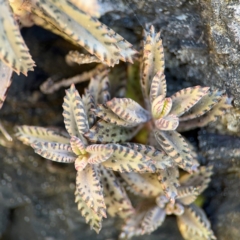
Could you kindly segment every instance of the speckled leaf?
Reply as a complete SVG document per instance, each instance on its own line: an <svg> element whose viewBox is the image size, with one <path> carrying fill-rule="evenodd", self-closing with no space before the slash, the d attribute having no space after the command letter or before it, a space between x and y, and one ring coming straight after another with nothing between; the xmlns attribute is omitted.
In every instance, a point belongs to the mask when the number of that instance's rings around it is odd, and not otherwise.
<svg viewBox="0 0 240 240"><path fill-rule="evenodd" d="M20 126L16 127L16 132L17 130L16 137L25 144L28 145L30 145L36 141L40 141L44 142L48 141L52 142L65 143L69 143L69 139L58 134L57 132L47 128L31 126L23 125L24 126Z"/></svg>
<svg viewBox="0 0 240 240"><path fill-rule="evenodd" d="M192 120L180 122L178 129L180 131L187 131L198 127L202 127L205 126L211 122L213 122L215 121L223 115L226 110L232 107L231 105L231 101L232 99L227 97L225 94L222 98L210 111L203 115L198 118L192 119Z"/></svg>
<svg viewBox="0 0 240 240"><path fill-rule="evenodd" d="M101 179L103 186L105 203L107 207L107 211L110 216L118 216L124 219L130 215L134 213L134 209L129 198L128 197L126 192L124 188L122 187L120 182L111 170L109 170L103 167L101 167Z"/></svg>
<svg viewBox="0 0 240 240"><path fill-rule="evenodd" d="M83 64L95 63L99 63L102 61L98 59L95 55L85 54L80 53L77 51L71 51L67 54L66 59L67 63L71 65L72 63L76 63L80 65Z"/></svg>
<svg viewBox="0 0 240 240"><path fill-rule="evenodd" d="M85 108L85 110L87 117L89 125L89 127L92 127L96 121L96 117L94 113L90 110L96 107L95 106L95 105L93 97L88 90L89 89L85 89L85 93L86 94L82 95L82 101Z"/></svg>
<svg viewBox="0 0 240 240"><path fill-rule="evenodd" d="M157 97L161 95L165 98L166 96L166 92L167 90L165 77L164 72L165 71L161 70L157 72L152 81L151 87L150 90L150 101L153 102Z"/></svg>
<svg viewBox="0 0 240 240"><path fill-rule="evenodd" d="M156 79L159 83L157 90L155 87L155 91L165 96L166 94L166 83L164 75L164 55L163 50L162 41L160 37L160 32L155 34L155 30L153 26L151 26L150 31L151 32L145 32L145 38L146 38L143 43L143 55L141 75L141 84L143 93L145 98L148 98L151 84L154 77L157 73L157 78L160 76L160 78Z"/></svg>
<svg viewBox="0 0 240 240"><path fill-rule="evenodd" d="M83 200L77 190L75 192L75 202L77 203L78 209L81 213L84 218L85 218L87 224L88 222L90 226L90 227L98 233L99 233L100 229L101 231L102 225L102 216L97 214L89 207L88 206Z"/></svg>
<svg viewBox="0 0 240 240"><path fill-rule="evenodd" d="M199 194L200 194L207 188L210 181L211 181L211 177L213 173L213 167L211 166L204 166L200 167L198 172L194 172L193 174L186 174L182 176L181 176L180 180L181 186L186 186L184 187L191 186L192 186L199 189L198 190Z"/></svg>
<svg viewBox="0 0 240 240"><path fill-rule="evenodd" d="M127 122L119 117L104 105L99 105L95 108L97 109L92 109L92 110L96 115L97 116L107 122L118 126L129 127L134 127L138 125L138 123L132 122Z"/></svg>
<svg viewBox="0 0 240 240"><path fill-rule="evenodd" d="M32 59L28 49L22 37L17 23L14 18L14 17L7 0L0 0L0 13L1 11L0 20L0 59L17 73L19 74L21 72L26 75L28 71L32 70L35 65L34 61Z"/></svg>
<svg viewBox="0 0 240 240"><path fill-rule="evenodd" d="M94 210L95 213L101 216L106 217L106 207L104 202L103 193L103 189L100 180L100 178L98 166L94 165L87 165L87 167L83 170L85 171L79 171L77 172L76 183L76 188L79 194L88 207Z"/></svg>
<svg viewBox="0 0 240 240"><path fill-rule="evenodd" d="M110 124L102 120L100 120L84 135L86 138L92 142L103 143L112 143L125 142L130 140L138 133L139 129L140 128L123 128L123 127Z"/></svg>
<svg viewBox="0 0 240 240"><path fill-rule="evenodd" d="M160 225L161 226L165 219L166 214L164 209L160 208L157 206L153 208L146 213L141 225L142 225L142 232L143 234L150 233L157 229Z"/></svg>
<svg viewBox="0 0 240 240"><path fill-rule="evenodd" d="M133 173L121 173L121 177L124 179L127 184L126 186L127 190L128 190L137 195L139 195L145 197L156 197L160 194L163 193L161 186L161 184L159 183L157 175L155 174L143 173L145 174Z"/></svg>
<svg viewBox="0 0 240 240"><path fill-rule="evenodd" d="M179 187L179 171L177 167L170 167L163 170L158 170L158 178L161 184L163 190L167 198L172 202L174 202L177 196L177 187Z"/></svg>
<svg viewBox="0 0 240 240"><path fill-rule="evenodd" d="M77 155L82 155L86 153L86 147L82 141L80 141L82 140L74 136L72 136L70 140L71 147L73 152Z"/></svg>
<svg viewBox="0 0 240 240"><path fill-rule="evenodd" d="M153 231L162 224L165 219L165 211L162 209L158 207L154 206L148 206L148 204L144 204L135 214L131 215L129 219L124 223L126 224L122 227L122 231L120 235L120 238L127 239L131 239L131 237L136 236L147 234L151 233Z"/></svg>
<svg viewBox="0 0 240 240"><path fill-rule="evenodd" d="M77 156L73 153L70 144L66 144L53 142L34 142L31 146L33 147L36 153L47 159L58 162L69 163L74 162Z"/></svg>
<svg viewBox="0 0 240 240"><path fill-rule="evenodd" d="M70 135L70 136L74 136L81 137L81 135L88 131L89 127L87 119L87 114L85 113L85 109L81 98L79 94L74 85L73 83L70 88L66 90L66 94L64 98L63 109L64 109L63 113L64 121L66 129Z"/></svg>
<svg viewBox="0 0 240 240"><path fill-rule="evenodd" d="M10 87L11 83L12 69L9 67L4 63L0 60L0 110L2 107L3 103L5 100L8 88Z"/></svg>
<svg viewBox="0 0 240 240"><path fill-rule="evenodd" d="M152 114L155 119L157 119L164 116L168 115L172 107L172 99L170 98L165 98L163 97L165 96L161 95L156 98L155 99L152 103Z"/></svg>
<svg viewBox="0 0 240 240"><path fill-rule="evenodd" d="M144 145L136 143L125 143L123 145L128 147L138 152L151 158L155 163L156 170L157 169L164 169L167 167L171 167L173 164L173 162L171 158L164 152L153 147L148 145Z"/></svg>
<svg viewBox="0 0 240 240"><path fill-rule="evenodd" d="M199 194L199 189L198 187L188 186L184 187L182 186L177 189L177 201L183 204L184 205L188 205L194 202L197 198Z"/></svg>
<svg viewBox="0 0 240 240"><path fill-rule="evenodd" d="M157 120L155 120L155 125L157 129L164 131L170 131L174 130L178 127L179 123L179 118L174 115L169 115L167 116L166 116Z"/></svg>
<svg viewBox="0 0 240 240"><path fill-rule="evenodd" d="M193 159L193 155L191 152L191 150L188 145L184 139L180 134L175 131L160 131L156 130L155 132L155 136L157 141L163 149L175 162L178 166L189 172L196 170L196 169L199 164L194 160Z"/></svg>
<svg viewBox="0 0 240 240"><path fill-rule="evenodd" d="M151 172L155 171L154 163L149 157L145 156L144 156L140 153L127 147L117 144L107 144L108 147L114 151L112 157L111 155L110 159L102 163L105 167L109 169L114 171L125 172Z"/></svg>
<svg viewBox="0 0 240 240"><path fill-rule="evenodd" d="M216 239L213 232L212 232L210 224L205 214L201 209L194 205L189 205L191 206L186 206L185 209L184 214L178 217L177 216L177 220L178 226L182 235L183 235L184 239L189 240L195 239L200 240L207 240Z"/></svg>
<svg viewBox="0 0 240 240"><path fill-rule="evenodd" d="M209 89L209 87L205 87L195 86L196 87L191 87L183 89L171 96L172 100L172 108L170 112L170 114L173 114L178 116L178 117L182 115L195 105L202 97L206 95Z"/></svg>
<svg viewBox="0 0 240 240"><path fill-rule="evenodd" d="M42 1L39 8L37 4L30 10L35 13L35 14L49 22L66 35L70 36L75 43L80 45L84 47L88 52L97 56L101 61L109 66L113 66L118 63L120 59L124 61L128 61L136 51L133 50L131 44L127 42L120 36L103 24L96 19L87 14L66 0L57 1L52 0Z"/></svg>
<svg viewBox="0 0 240 240"><path fill-rule="evenodd" d="M108 147L107 145L99 144L92 144L94 145L89 145L86 149L86 150L90 155L88 159L88 163L91 164L98 164L103 162L109 159L113 154L113 150Z"/></svg>
<svg viewBox="0 0 240 240"><path fill-rule="evenodd" d="M127 98L113 98L112 100L107 102L106 104L108 108L112 110L115 114L125 121L129 123L133 123L138 124L146 122L149 120L150 120L150 116L148 112L144 109L136 102L131 99Z"/></svg>
<svg viewBox="0 0 240 240"><path fill-rule="evenodd" d="M221 99L223 92L218 90L214 90L216 91L209 91L207 95L203 96L193 107L182 116L180 117L180 121L184 121L196 118L201 116L213 108Z"/></svg>

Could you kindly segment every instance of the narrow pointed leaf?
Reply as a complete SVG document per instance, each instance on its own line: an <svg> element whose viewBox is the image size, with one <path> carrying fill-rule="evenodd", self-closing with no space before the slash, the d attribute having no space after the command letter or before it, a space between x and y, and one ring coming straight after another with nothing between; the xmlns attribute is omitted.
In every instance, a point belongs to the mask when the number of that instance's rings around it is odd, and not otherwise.
<svg viewBox="0 0 240 240"><path fill-rule="evenodd" d="M70 136L76 136L81 137L81 135L88 131L89 127L87 119L87 115L86 115L84 106L79 94L74 85L72 84L70 88L71 89L66 90L66 96L64 97L63 110L64 108L63 114L65 126Z"/></svg>
<svg viewBox="0 0 240 240"><path fill-rule="evenodd" d="M127 98L113 98L112 100L107 102L106 104L108 108L112 110L115 114L125 121L129 123L133 123L138 124L146 122L149 120L150 120L150 116L148 112L144 109L136 102L131 99Z"/></svg>
<svg viewBox="0 0 240 240"><path fill-rule="evenodd" d="M126 192L124 188L122 187L120 182L111 170L109 170L103 167L101 167L101 179L103 186L105 203L107 207L107 211L110 216L115 217L113 216L118 216L124 219L130 215L134 213L134 209L129 198L128 197Z"/></svg>
<svg viewBox="0 0 240 240"><path fill-rule="evenodd" d="M146 173L142 174L136 173L121 173L121 177L124 179L127 184L126 186L127 190L128 190L137 195L139 195L145 197L156 197L160 194L164 192L163 191L159 182L156 174L150 174Z"/></svg>
<svg viewBox="0 0 240 240"><path fill-rule="evenodd" d="M205 87L195 86L196 87L191 87L184 89L183 89L176 93L171 97L172 99L172 108L170 112L170 114L173 114L178 116L178 117L182 115L195 105L202 97L206 95L209 89L209 87Z"/></svg>
<svg viewBox="0 0 240 240"><path fill-rule="evenodd" d="M99 63L102 61L98 59L95 55L85 54L80 53L77 51L70 51L66 57L66 59L67 63L72 64L72 63L76 63L80 65L83 64L87 64L95 62Z"/></svg>
<svg viewBox="0 0 240 240"><path fill-rule="evenodd" d="M12 69L9 67L4 63L0 60L0 109L1 109L6 97L7 91L11 84Z"/></svg>
<svg viewBox="0 0 240 240"><path fill-rule="evenodd" d="M228 109L232 107L231 102L232 99L227 97L225 94L220 101L208 112L198 118L197 118L187 121L180 122L178 129L180 131L187 131L198 127L202 127L205 126L210 123L215 121L223 115Z"/></svg>
<svg viewBox="0 0 240 240"><path fill-rule="evenodd" d="M96 107L97 108L92 110L97 116L107 122L118 126L129 127L134 127L138 125L138 123L134 122L126 122L126 121L122 119L114 113L104 105L99 105Z"/></svg>
<svg viewBox="0 0 240 240"><path fill-rule="evenodd" d="M167 167L171 167L173 164L173 162L171 158L164 152L153 147L148 145L144 145L135 143L125 143L123 145L128 147L140 153L144 156L145 155L151 158L155 163L156 170L157 169L164 169Z"/></svg>
<svg viewBox="0 0 240 240"><path fill-rule="evenodd" d="M109 148L113 150L113 155L106 161L102 163L102 165L109 169L114 171L125 172L151 172L155 171L154 163L149 157L145 156L144 156L140 153L127 147L117 144L106 144L110 147Z"/></svg>
<svg viewBox="0 0 240 240"><path fill-rule="evenodd" d="M172 131L176 129L178 127L179 123L179 118L174 115L169 115L167 116L166 116L157 120L155 120L155 125L157 129L164 131Z"/></svg>
<svg viewBox="0 0 240 240"><path fill-rule="evenodd" d="M35 14L49 22L65 35L70 36L73 41L77 44L82 46L90 53L97 56L101 61L109 66L113 66L118 63L120 59L124 61L128 61L128 58L131 59L131 55L135 53L130 43L126 43L122 37L118 35L96 19L87 14L68 1L66 0L56 1L52 0L48 0L41 3L41 8L38 8L37 5L30 9L35 13ZM123 45L121 41L124 41Z"/></svg>
<svg viewBox="0 0 240 240"><path fill-rule="evenodd" d="M172 202L174 202L177 196L178 190L177 192L177 187L179 187L179 171L177 167L170 167L163 170L158 170L158 178L161 184L163 190L167 198Z"/></svg>
<svg viewBox="0 0 240 240"><path fill-rule="evenodd" d="M203 96L198 102L198 103L194 105L191 109L182 116L181 115L180 121L184 121L193 119L199 117L203 115L212 109L221 99L223 92L218 90L214 90L216 91L209 91L207 95Z"/></svg>
<svg viewBox="0 0 240 240"><path fill-rule="evenodd" d="M186 206L185 209L184 214L178 217L177 216L177 221L180 231L184 238L184 239L189 240L195 239L200 240L205 240L216 239L213 232L212 232L210 224L205 214L201 209L194 205L189 205L191 206Z"/></svg>
<svg viewBox="0 0 240 240"><path fill-rule="evenodd" d="M47 128L31 126L23 125L24 126L20 126L16 127L16 132L17 130L16 137L25 144L28 145L30 145L36 141L40 142L40 141L44 142L48 141L52 142L65 143L69 143L69 139L58 134L57 132Z"/></svg>
<svg viewBox="0 0 240 240"><path fill-rule="evenodd" d="M26 76L28 71L32 71L35 64L30 55L29 50L26 45L21 35L18 24L15 20L11 9L9 5L8 1L4 0L0 2L0 13L1 11L0 20L0 58L5 64L11 68L18 74L21 72Z"/></svg>
<svg viewBox="0 0 240 240"><path fill-rule="evenodd" d="M66 144L53 142L34 142L32 145L36 153L47 159L58 162L70 163L75 161L76 160L76 156L72 151L70 144Z"/></svg>
<svg viewBox="0 0 240 240"><path fill-rule="evenodd" d="M104 202L102 184L101 186L99 171L98 167L94 165L89 165L83 170L85 171L79 171L77 172L76 183L76 188L79 194L83 200L87 205L90 208L97 214L101 216L106 217L106 207Z"/></svg>
<svg viewBox="0 0 240 240"><path fill-rule="evenodd" d="M190 186L184 187L182 186L177 189L178 194L177 192L178 198L177 196L177 201L183 204L184 205L188 205L194 202L197 198L199 194L199 188L193 187L194 186Z"/></svg>
<svg viewBox="0 0 240 240"><path fill-rule="evenodd" d="M88 159L88 163L91 164L98 164L103 162L109 159L113 154L113 150L108 148L108 146L101 144L94 144L87 147L86 150L90 155L90 157Z"/></svg>
<svg viewBox="0 0 240 240"><path fill-rule="evenodd" d="M186 186L184 187L191 186L192 186L199 189L198 190L199 194L200 194L207 188L210 181L211 181L211 177L213 173L213 167L211 166L204 166L200 167L198 172L194 172L193 174L186 174L182 176L181 176L180 180L181 186Z"/></svg>
<svg viewBox="0 0 240 240"><path fill-rule="evenodd" d="M72 136L70 140L71 147L73 152L77 155L82 155L86 153L86 148L83 142L78 138L74 136Z"/></svg>
<svg viewBox="0 0 240 240"><path fill-rule="evenodd" d="M77 203L78 209L81 213L84 218L85 218L87 224L88 222L90 226L90 227L98 233L99 233L100 229L101 231L102 225L102 216L97 214L89 207L88 206L85 202L81 197L77 190L75 192L75 202Z"/></svg>
<svg viewBox="0 0 240 240"><path fill-rule="evenodd" d="M158 76L161 76L157 90L161 95L166 96L166 83L164 75L164 55L163 50L162 41L160 37L160 32L155 34L155 30L153 26L151 26L150 31L151 32L145 32L146 39L143 43L143 60L141 74L141 84L143 93L145 98L148 98L150 89L152 82L152 80L158 72Z"/></svg>
<svg viewBox="0 0 240 240"><path fill-rule="evenodd" d="M175 131L155 131L155 136L157 141L166 153L174 160L177 165L187 171L191 172L195 170L199 164L194 160L193 161L193 156L191 152L191 150L186 142L180 134Z"/></svg>
<svg viewBox="0 0 240 240"><path fill-rule="evenodd" d="M130 140L138 133L139 129L138 127L132 128L125 128L123 127L110 124L102 120L99 120L84 136L92 142L103 143L114 143L125 142Z"/></svg>
<svg viewBox="0 0 240 240"><path fill-rule="evenodd" d="M166 82L164 72L165 71L161 70L157 72L152 81L152 82L150 90L150 101L153 102L159 95L166 96L166 90L167 92L166 86Z"/></svg>

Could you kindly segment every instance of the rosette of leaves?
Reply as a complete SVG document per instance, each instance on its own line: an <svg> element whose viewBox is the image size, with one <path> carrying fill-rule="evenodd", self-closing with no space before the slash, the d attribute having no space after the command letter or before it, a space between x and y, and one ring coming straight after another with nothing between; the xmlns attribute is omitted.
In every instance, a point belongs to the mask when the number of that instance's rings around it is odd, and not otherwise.
<svg viewBox="0 0 240 240"><path fill-rule="evenodd" d="M136 211L126 222L122 229L121 238L130 238L133 236L148 234L156 230L164 222L166 215L170 215L174 214L177 218L178 227L184 239L188 240L192 239L205 240L215 239L214 235L211 229L210 224L204 212L197 206L193 203L196 199L207 187L212 173L212 167L201 167L198 173L184 175L180 179L180 186L177 188L178 194L176 201L169 201L163 193L156 175L150 174L141 174L136 173L132 174L121 174L124 179L127 183L129 190L138 195L144 197L142 204L140 204Z"/></svg>
<svg viewBox="0 0 240 240"><path fill-rule="evenodd" d="M118 215L125 217L134 211L125 191L112 171L125 172L152 172L155 168L150 157L144 155L129 147L114 143L100 144L93 144L86 139L84 135L89 131L89 128L95 124L95 119L90 110L94 105L94 99L98 98L100 102L106 98L104 87L94 96L91 95L92 87L97 87L90 84L89 88L81 98L78 92L73 85L66 92L63 105L63 113L64 121L67 133L58 132L55 130L40 127L26 126L17 127L17 137L26 144L32 146L37 154L53 161L67 163L74 163L77 171L76 184L76 200L80 211L92 228L98 232L101 228L102 217L106 217L106 210L108 205L109 215ZM103 81L101 86L104 86Z"/></svg>

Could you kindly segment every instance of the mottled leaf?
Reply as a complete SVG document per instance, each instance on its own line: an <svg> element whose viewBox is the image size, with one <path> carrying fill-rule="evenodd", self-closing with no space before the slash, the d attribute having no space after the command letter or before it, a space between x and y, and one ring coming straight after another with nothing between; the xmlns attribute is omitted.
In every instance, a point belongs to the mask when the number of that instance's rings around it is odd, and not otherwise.
<svg viewBox="0 0 240 240"><path fill-rule="evenodd" d="M138 125L138 123L132 122L126 122L126 121L122 119L114 113L104 105L99 105L95 108L97 109L92 109L93 112L100 118L107 122L118 126L129 127L134 127Z"/></svg>
<svg viewBox="0 0 240 240"><path fill-rule="evenodd" d="M66 144L54 142L34 142L31 146L34 148L35 152L45 158L53 161L60 162L69 163L74 162L77 156L73 153L70 144Z"/></svg>
<svg viewBox="0 0 240 240"><path fill-rule="evenodd" d="M189 186L183 187L185 186L179 186L177 190L177 201L183 204L184 205L188 205L194 202L197 198L199 194L199 188L197 187Z"/></svg>
<svg viewBox="0 0 240 240"><path fill-rule="evenodd" d="M183 235L184 239L189 240L195 239L200 240L207 240L216 239L213 232L212 232L210 224L205 214L201 209L194 205L190 205L185 207L185 211L183 212L185 213L178 217L177 216L177 220L178 226L182 235Z"/></svg>
<svg viewBox="0 0 240 240"><path fill-rule="evenodd" d="M11 83L12 69L9 67L4 63L0 60L0 110L2 107L3 103L5 100L8 88L10 87Z"/></svg>
<svg viewBox="0 0 240 240"><path fill-rule="evenodd" d="M166 84L166 82L164 72L165 71L161 70L157 72L152 81L151 87L150 90L150 101L153 102L157 97L161 95L165 98L167 89Z"/></svg>
<svg viewBox="0 0 240 240"><path fill-rule="evenodd" d="M70 51L66 57L66 59L67 63L71 65L72 63L76 63L80 65L83 64L87 64L92 63L94 62L99 63L102 61L98 59L95 55L85 54L80 53L77 51Z"/></svg>
<svg viewBox="0 0 240 240"><path fill-rule="evenodd" d="M102 120L99 120L84 136L92 142L103 143L115 143L128 141L130 140L138 133L139 129L138 127L132 128L125 128L123 127L110 124Z"/></svg>
<svg viewBox="0 0 240 240"><path fill-rule="evenodd" d="M109 169L114 171L125 172L151 172L155 171L154 163L149 157L145 156L144 156L140 153L127 147L117 144L107 144L108 147L114 151L112 156L106 161L102 163L102 165Z"/></svg>
<svg viewBox="0 0 240 240"><path fill-rule="evenodd" d="M182 176L181 176L180 180L181 186L186 186L184 187L191 186L192 186L199 189L198 190L199 194L200 194L207 188L210 181L211 181L211 177L213 173L213 167L211 166L203 166L199 168L197 172L195 172L192 174L186 174Z"/></svg>
<svg viewBox="0 0 240 240"><path fill-rule="evenodd" d="M102 216L97 214L89 207L88 206L85 202L81 197L77 190L75 192L75 202L77 203L78 207L78 209L81 213L84 218L85 218L87 224L88 222L90 226L90 227L98 233L99 233L100 229L101 231L102 225Z"/></svg>
<svg viewBox="0 0 240 240"><path fill-rule="evenodd" d="M118 216L124 219L130 215L134 213L134 209L132 206L130 199L129 199L125 190L121 185L120 181L117 178L112 171L105 168L101 166L101 181L103 185L105 203L107 207L107 211L110 216Z"/></svg>
<svg viewBox="0 0 240 240"><path fill-rule="evenodd" d="M175 131L160 131L156 130L155 132L155 136L157 141L163 149L175 162L178 166L189 172L196 170L196 169L199 164L194 160L193 161L193 156L191 152L191 150L188 145L184 139L180 134Z"/></svg>
<svg viewBox="0 0 240 240"><path fill-rule="evenodd" d="M94 210L95 213L101 216L106 217L106 207L104 202L103 193L103 189L100 180L100 178L98 166L94 165L87 165L87 167L83 170L85 171L79 171L77 172L76 183L76 188L79 194L88 207Z"/></svg>
<svg viewBox="0 0 240 240"><path fill-rule="evenodd" d="M132 47L132 45L126 41L119 35L100 22L96 19L87 14L68 1L66 0L57 1L51 0L41 1L40 9L37 4L31 8L31 11L41 18L50 23L62 33L61 35L70 37L75 43L82 46L90 53L97 56L101 61L109 66L113 66L118 63L120 59L124 61L131 61L132 57L136 52Z"/></svg>
<svg viewBox="0 0 240 240"><path fill-rule="evenodd" d="M64 98L63 109L64 109L63 113L64 121L66 129L70 135L71 136L76 136L81 138L81 135L88 131L89 127L87 119L87 115L86 115L84 106L81 98L78 92L73 84L72 84L70 88L71 89L66 90L66 94Z"/></svg>
<svg viewBox="0 0 240 240"><path fill-rule="evenodd" d="M163 170L158 170L158 178L161 184L163 190L167 198L172 202L174 202L177 196L178 190L177 192L177 187L179 187L179 171L177 167L170 167Z"/></svg>
<svg viewBox="0 0 240 240"><path fill-rule="evenodd" d="M211 122L213 122L215 121L223 115L228 109L232 107L231 105L231 101L232 99L227 97L225 94L220 101L208 112L198 118L193 119L188 121L184 121L180 122L178 129L180 131L187 131L198 127L202 127L205 126Z"/></svg>
<svg viewBox="0 0 240 240"><path fill-rule="evenodd" d="M4 0L0 0L0 13L1 11L0 20L0 59L8 66L14 70L18 75L21 71L25 75L27 75L27 72L31 70L32 71L35 64L23 39L20 32L19 27L14 17L8 1Z"/></svg>
<svg viewBox="0 0 240 240"><path fill-rule="evenodd" d="M103 162L109 159L113 154L113 150L108 147L107 145L99 144L92 144L94 145L89 145L86 149L86 150L90 155L88 159L88 163L91 164L98 164Z"/></svg>
<svg viewBox="0 0 240 240"><path fill-rule="evenodd" d="M164 96L163 95L159 95L152 103L152 114L155 119L157 119L164 116L168 115L172 107L172 99L170 98L164 98Z"/></svg>
<svg viewBox="0 0 240 240"><path fill-rule="evenodd" d="M203 96L198 102L183 115L180 117L180 121L184 121L192 119L199 117L203 115L214 107L221 99L223 92L218 90L214 90L216 91L209 91L207 95Z"/></svg>
<svg viewBox="0 0 240 240"><path fill-rule="evenodd" d="M148 145L144 145L136 143L125 143L123 145L128 147L138 152L151 158L155 163L155 167L158 169L164 169L167 167L171 167L173 164L173 162L171 158L162 151L157 149L153 147Z"/></svg>
<svg viewBox="0 0 240 240"><path fill-rule="evenodd" d="M166 116L162 118L155 120L155 125L157 129L164 131L172 131L176 129L178 127L179 123L179 118L174 115L169 115L167 116Z"/></svg>
<svg viewBox="0 0 240 240"><path fill-rule="evenodd" d="M144 109L136 102L131 99L127 98L113 98L112 100L107 102L106 104L108 108L112 110L115 114L125 121L129 123L133 123L138 124L146 122L149 120L150 120L150 116L148 112Z"/></svg>
<svg viewBox="0 0 240 240"><path fill-rule="evenodd" d="M69 143L69 139L58 134L57 132L47 128L23 125L24 126L20 126L16 127L16 132L17 130L16 137L25 144L28 145L30 145L36 141L40 142L40 141L44 142L48 141L52 142L65 143Z"/></svg>
<svg viewBox="0 0 240 240"><path fill-rule="evenodd" d="M196 87L191 87L183 89L171 96L172 102L172 108L170 112L170 114L173 114L178 116L178 117L182 115L195 105L202 97L206 95L209 89L209 87L205 87L195 86Z"/></svg>
<svg viewBox="0 0 240 240"><path fill-rule="evenodd" d="M96 107L95 106L95 105L93 97L88 90L89 89L85 89L85 93L86 94L82 95L83 106L84 105L89 125L89 127L92 127L96 121L96 117L94 113L90 110Z"/></svg>
<svg viewBox="0 0 240 240"><path fill-rule="evenodd" d="M72 136L70 140L71 147L73 152L77 155L82 155L86 153L86 147L82 141L80 141L82 140L74 136Z"/></svg>
<svg viewBox="0 0 240 240"><path fill-rule="evenodd" d="M150 174L146 173L142 174L136 173L121 173L121 177L125 180L127 184L126 186L127 190L128 190L135 194L145 197L156 197L163 192L161 185L158 180L158 178L156 174Z"/></svg>
<svg viewBox="0 0 240 240"><path fill-rule="evenodd" d="M156 93L154 91L153 94L159 93L162 95L166 96L166 83L164 75L164 55L163 50L162 41L160 37L160 32L155 34L155 30L153 26L151 26L150 31L151 32L145 32L145 39L143 43L143 51L141 77L141 83L142 89L144 96L144 98L148 98L150 89L152 83L152 79L156 76L155 81L158 81L158 87L156 83L154 83L155 87L153 87L153 92L155 89Z"/></svg>

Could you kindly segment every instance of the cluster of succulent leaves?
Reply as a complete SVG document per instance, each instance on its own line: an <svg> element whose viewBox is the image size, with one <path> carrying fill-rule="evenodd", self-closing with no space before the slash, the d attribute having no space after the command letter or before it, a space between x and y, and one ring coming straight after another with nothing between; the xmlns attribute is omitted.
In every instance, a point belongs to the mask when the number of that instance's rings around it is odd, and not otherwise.
<svg viewBox="0 0 240 240"><path fill-rule="evenodd" d="M201 127L216 120L230 106L228 98L220 91L198 86L186 88L167 98L167 87L164 71L164 59L162 43L159 32L157 34L152 26L150 30L145 32L141 59L140 82L145 102L145 108L131 98L125 98L123 94L124 89L110 85L107 67L100 67L81 96L73 84L66 92L63 104L63 115L66 131L56 129L31 126L18 126L16 136L24 143L31 146L36 153L49 160L66 163L74 163L76 171L76 202L82 215L95 231L99 232L102 226L102 219L107 217L107 213L111 216L119 216L124 221L120 238L130 238L135 235L150 233L163 223L166 215L172 214L176 215L179 228L185 239L211 239L215 238L205 213L193 203L208 185L212 172L211 167L200 167L198 162L196 153L179 132L197 127ZM112 30L97 20L98 12L91 8L84 6L84 1L66 0L57 1L53 0L14 0L10 1L0 0L0 30L0 41L1 45L0 52L0 81L4 81L4 87L0 88L0 101L10 83L10 78L12 71L26 73L33 68L34 63L20 34L18 25L14 19L13 14L23 26L28 26L34 23L44 27L56 33L75 44L83 46L91 55L82 55L78 57L78 63L100 62L108 66L113 66L120 61L133 62L135 51L128 42ZM130 142L144 126L148 129L149 137L145 144ZM137 205L132 204L128 193L138 195L141 200ZM189 172L184 175L180 174L182 170Z"/></svg>

